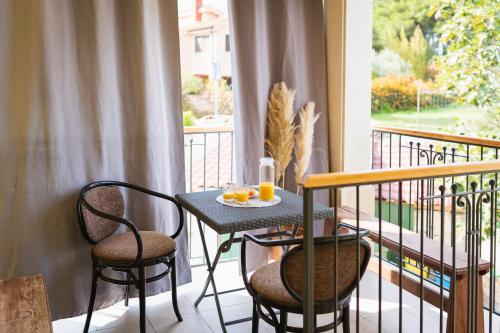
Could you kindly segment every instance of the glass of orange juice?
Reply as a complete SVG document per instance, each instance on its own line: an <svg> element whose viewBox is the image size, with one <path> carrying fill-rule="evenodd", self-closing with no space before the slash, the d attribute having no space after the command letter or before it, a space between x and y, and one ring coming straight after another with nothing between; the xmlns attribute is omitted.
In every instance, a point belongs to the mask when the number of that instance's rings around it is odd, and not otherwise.
<svg viewBox="0 0 500 333"><path fill-rule="evenodd" d="M223 195L223 200L226 202L232 202L234 201L236 196L235 191L235 185L230 183L229 183L224 186Z"/></svg>
<svg viewBox="0 0 500 333"><path fill-rule="evenodd" d="M259 178L259 199L263 201L270 201L274 199L274 192L275 170L275 162L273 158L268 157L264 157L260 159Z"/></svg>
<svg viewBox="0 0 500 333"><path fill-rule="evenodd" d="M239 188L235 191L235 195L237 203L242 204L244 204L248 202L249 200L249 193L248 189L243 188Z"/></svg>
<svg viewBox="0 0 500 333"><path fill-rule="evenodd" d="M263 201L269 201L273 200L274 196L274 183L272 182L261 182L259 185L259 199Z"/></svg>

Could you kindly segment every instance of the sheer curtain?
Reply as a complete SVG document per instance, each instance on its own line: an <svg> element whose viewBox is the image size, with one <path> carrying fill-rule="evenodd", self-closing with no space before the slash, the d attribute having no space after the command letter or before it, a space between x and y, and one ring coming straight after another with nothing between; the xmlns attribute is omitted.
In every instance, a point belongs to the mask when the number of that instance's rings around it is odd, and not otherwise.
<svg viewBox="0 0 500 333"><path fill-rule="evenodd" d="M176 0L124 1L37 0L33 1L0 0L0 279L42 273L46 279L53 320L86 312L89 296L91 277L90 247L81 237L76 221L75 204L80 188L91 181L109 179L127 181L169 194L185 191L177 5ZM144 230L155 230L170 233L177 228L175 211L163 202L137 199L132 203L132 219ZM178 284L187 283L191 278L187 249L187 234L185 230L177 241ZM123 298L123 287L99 283L97 305L102 308ZM149 295L170 289L168 280L163 279L152 284Z"/></svg>
<svg viewBox="0 0 500 333"><path fill-rule="evenodd" d="M316 105L316 112L321 112L321 116L316 124L314 149L309 172L328 172L328 128L327 105L325 31L322 0L276 0L272 1L262 0L251 0L245 1L229 0L230 21L233 69L233 87L235 108L236 160L242 162L237 165L237 177L239 182L253 184L258 183L258 159L265 155L264 141L266 132L267 98L272 84L278 81L285 81L288 87L296 90L295 110L302 108L307 101L314 101ZM293 192L297 190L294 178L292 162L288 169L285 184L286 188ZM328 192L322 192L315 195L315 200L329 205ZM263 251L259 257L256 250L250 250L256 263L265 259L266 255ZM323 228L322 223L315 223L315 234L320 234Z"/></svg>

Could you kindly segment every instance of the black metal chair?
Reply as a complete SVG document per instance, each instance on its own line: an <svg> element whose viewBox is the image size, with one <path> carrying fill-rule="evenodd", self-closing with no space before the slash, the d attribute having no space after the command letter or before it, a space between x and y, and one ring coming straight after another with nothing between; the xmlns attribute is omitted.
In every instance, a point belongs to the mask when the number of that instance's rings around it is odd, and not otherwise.
<svg viewBox="0 0 500 333"><path fill-rule="evenodd" d="M93 269L91 294L84 329L84 333L88 332L94 305L98 278L104 281L125 286L125 305L128 306L129 291L131 284L139 290L140 318L140 333L146 332L145 303L145 284L161 279L171 272L171 285L173 308L178 320L183 321L178 308L176 286L176 269L175 264L176 244L174 239L179 235L183 227L184 216L182 208L173 197L134 185L122 182L110 181L101 181L89 184L82 189L77 204L77 213L79 225L84 238L93 245L92 252ZM119 187L127 188L170 201L177 207L179 215L179 223L178 228L174 234L170 236L155 231L139 231L135 224L124 216L125 210L125 202ZM164 271L155 276L146 278L144 268L163 263L166 267ZM102 272L107 268L126 274L126 279L122 280L109 277ZM125 225L130 231L123 233L114 234L120 225ZM133 269L137 269L138 275L133 274Z"/></svg>
<svg viewBox="0 0 500 333"><path fill-rule="evenodd" d="M259 317L275 328L276 332L303 332L302 328L287 325L287 313L303 314L303 295L304 281L303 266L304 262L303 239L267 240L259 239L246 233L242 238L241 251L241 259L242 273L245 286L253 299L252 333L258 333ZM319 327L315 324L315 332L321 332L333 329L337 325L343 324L344 333L349 332L349 306L351 295L358 283L357 276L358 271L356 258L357 250L357 235L355 231L347 234L338 234L337 239L337 271L338 280L335 281L334 269L335 247L335 236L328 236L315 238L315 284L314 288L315 310L315 315L339 311L336 321ZM285 252L281 260L262 266L253 273L249 282L246 267L246 241L251 241L262 246L291 246L290 250ZM359 239L359 279L363 276L368 264L371 252L370 245L363 239ZM359 232L360 238L365 236L369 233L365 230ZM342 224L342 226L354 230L350 226ZM275 310L279 310L279 320ZM262 308L268 310L266 314Z"/></svg>

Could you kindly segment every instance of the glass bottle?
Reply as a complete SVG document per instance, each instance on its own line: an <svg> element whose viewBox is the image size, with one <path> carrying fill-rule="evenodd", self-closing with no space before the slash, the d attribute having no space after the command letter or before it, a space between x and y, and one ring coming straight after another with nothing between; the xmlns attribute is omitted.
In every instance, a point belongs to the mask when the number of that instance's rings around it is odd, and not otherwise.
<svg viewBox="0 0 500 333"><path fill-rule="evenodd" d="M259 178L259 199L263 201L270 201L274 199L274 192L275 172L274 159L269 157L264 157L260 159Z"/></svg>

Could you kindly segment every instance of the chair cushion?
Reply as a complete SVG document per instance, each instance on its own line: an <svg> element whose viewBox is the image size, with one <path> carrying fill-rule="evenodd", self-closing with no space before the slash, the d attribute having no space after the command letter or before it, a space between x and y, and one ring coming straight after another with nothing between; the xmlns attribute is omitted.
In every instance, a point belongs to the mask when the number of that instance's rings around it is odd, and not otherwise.
<svg viewBox="0 0 500 333"><path fill-rule="evenodd" d="M125 203L122 195L119 189L114 186L101 186L89 190L85 195L85 200L93 207L105 213L119 217L123 217L125 210ZM89 211L85 206L82 206L83 219L88 237L94 242L98 242L114 233L120 225L113 221L98 216Z"/></svg>
<svg viewBox="0 0 500 333"><path fill-rule="evenodd" d="M314 297L315 301L326 302L335 298L335 290L333 281L335 281L334 269L335 255L334 242L315 244L314 251ZM343 240L339 237L337 258L338 262L337 296L341 300L350 295L350 289L356 285L357 280L356 257L356 240ZM301 297L304 295L304 275L303 271L304 263L304 250L301 248L290 250L287 256L283 259L284 273L289 287ZM360 265L370 256L370 252L366 250L365 246L360 246Z"/></svg>
<svg viewBox="0 0 500 333"><path fill-rule="evenodd" d="M105 260L105 261L120 262L134 261L137 254L137 243L134 234L130 232L114 235L104 239L93 247L92 252L95 257ZM176 250L176 242L170 237L162 233L151 231L141 231L140 233L143 245L142 259L149 259L164 256Z"/></svg>
<svg viewBox="0 0 500 333"><path fill-rule="evenodd" d="M299 302L289 294L282 282L280 274L280 262L278 261L263 266L256 270L251 277L250 281L253 288L260 297L272 302L289 306L302 306Z"/></svg>

